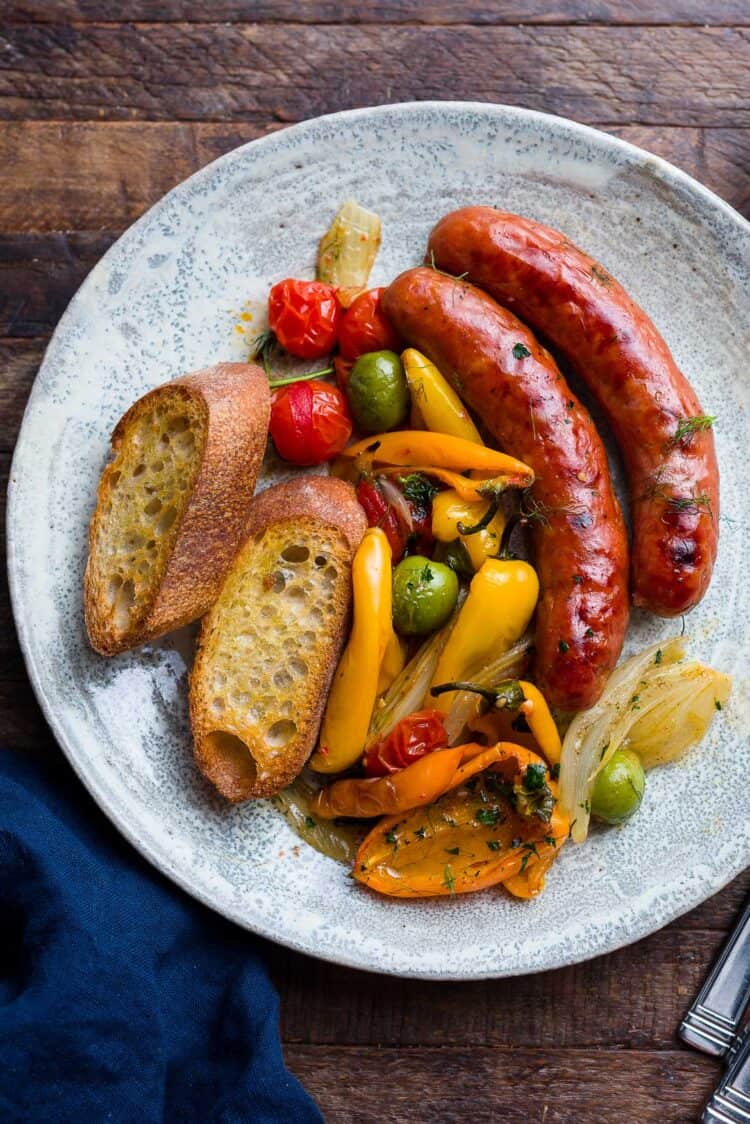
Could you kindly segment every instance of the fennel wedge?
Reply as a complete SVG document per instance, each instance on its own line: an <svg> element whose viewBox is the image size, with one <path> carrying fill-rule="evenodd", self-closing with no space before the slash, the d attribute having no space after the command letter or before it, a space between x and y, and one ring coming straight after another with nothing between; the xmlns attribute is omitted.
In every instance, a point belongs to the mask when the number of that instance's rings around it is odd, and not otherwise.
<svg viewBox="0 0 750 1124"><path fill-rule="evenodd" d="M579 713L572 721L563 741L560 775L560 802L571 823L571 837L576 844L585 841L588 831L592 788L597 774L620 747L631 749L639 755L645 768L675 760L704 737L716 712L725 704L731 691L731 678L694 661L683 662L685 642L680 637L656 643L627 660L616 669L599 701L590 709Z"/></svg>
<svg viewBox="0 0 750 1124"><path fill-rule="evenodd" d="M378 216L362 207L354 199L349 199L341 206L328 230L320 241L317 266L317 279L344 289L360 290L365 288L381 243L381 223Z"/></svg>

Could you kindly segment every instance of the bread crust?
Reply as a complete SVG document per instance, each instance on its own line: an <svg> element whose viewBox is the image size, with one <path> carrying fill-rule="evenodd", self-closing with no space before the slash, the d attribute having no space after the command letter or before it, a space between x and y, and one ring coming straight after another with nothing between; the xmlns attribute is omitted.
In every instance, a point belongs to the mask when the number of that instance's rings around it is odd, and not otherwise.
<svg viewBox="0 0 750 1124"><path fill-rule="evenodd" d="M89 529L89 557L84 578L84 601L86 625L91 646L102 655L112 656L183 626L203 615L213 603L244 535L247 513L265 452L270 412L270 391L265 373L254 364L222 363L163 384L139 399L120 419L111 437L115 460L132 424L152 408L160 395L177 393L201 412L206 421L205 438L193 487L184 507L171 550L148 605L125 634L117 635L104 610L104 591L94 575L93 555L105 506L112 496L114 461L105 468L98 487L97 503Z"/></svg>
<svg viewBox="0 0 750 1124"><path fill-rule="evenodd" d="M248 510L245 531L246 539L291 515L296 517L311 516L339 529L345 535L353 555L360 543L367 527L367 520L351 484L333 476L301 475L267 488L255 496Z"/></svg>
<svg viewBox="0 0 750 1124"><path fill-rule="evenodd" d="M335 531L341 547L341 559L349 568L345 590L336 598L334 619L328 623L327 653L312 692L308 685L297 694L294 718L297 729L294 739L265 766L261 776L253 767L252 739L246 731L218 720L209 713L211 665L207 653L209 639L220 625L221 601L202 621L197 655L190 678L190 716L194 739L195 759L201 771L226 799L234 803L249 799L272 796L291 783L300 772L315 746L331 681L347 636L351 604L351 561L368 523L350 484L332 477L306 476L281 483L262 492L253 500L246 523L247 551L252 553L253 541L271 528L289 526L295 534L303 536L314 528L324 527ZM236 565L247 565L249 560L244 546L237 555ZM215 737L218 732L233 735L224 743ZM231 566L228 579L235 573Z"/></svg>

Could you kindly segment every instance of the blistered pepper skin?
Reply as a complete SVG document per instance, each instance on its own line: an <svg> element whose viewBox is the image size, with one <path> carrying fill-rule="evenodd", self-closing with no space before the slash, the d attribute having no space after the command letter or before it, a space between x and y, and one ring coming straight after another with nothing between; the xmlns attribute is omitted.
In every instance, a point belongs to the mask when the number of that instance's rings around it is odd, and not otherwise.
<svg viewBox="0 0 750 1124"><path fill-rule="evenodd" d="M628 546L622 513L613 491L604 447L588 413L570 390L555 362L530 331L512 314L474 286L424 266L402 274L385 290L384 307L402 337L433 361L483 423L500 447L511 451L533 469L536 478L525 505L531 513L536 560L541 589L536 628L536 679L549 704L566 709L581 709L594 705L619 657L628 621Z"/></svg>
<svg viewBox="0 0 750 1124"><path fill-rule="evenodd" d="M701 600L709 585L718 545L719 476L711 428L687 432L677 440L678 425L705 414L690 384L678 368L667 345L648 316L605 269L556 231L526 218L487 207L468 207L444 216L431 233L428 250L438 267L456 275L467 272L472 281L538 331L567 359L601 405L623 453L629 480L633 525L631 578L634 604L662 616L674 616L687 612Z"/></svg>

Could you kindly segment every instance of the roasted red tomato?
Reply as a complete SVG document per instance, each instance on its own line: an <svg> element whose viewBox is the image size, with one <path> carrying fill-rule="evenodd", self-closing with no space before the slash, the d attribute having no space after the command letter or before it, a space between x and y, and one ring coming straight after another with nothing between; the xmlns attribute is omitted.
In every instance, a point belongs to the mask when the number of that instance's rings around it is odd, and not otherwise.
<svg viewBox="0 0 750 1124"><path fill-rule="evenodd" d="M292 355L307 359L316 359L328 354L336 344L341 309L334 287L317 281L307 281L288 278L273 286L269 295L269 324L281 346Z"/></svg>
<svg viewBox="0 0 750 1124"><path fill-rule="evenodd" d="M363 762L364 770L368 776L379 776L399 771L434 750L447 745L447 736L443 723L444 713L434 710L425 710L413 713L400 721L387 737L366 750Z"/></svg>
<svg viewBox="0 0 750 1124"><path fill-rule="evenodd" d="M282 458L294 464L307 466L321 463L339 454L348 442L353 427L345 398L337 388L317 379L293 383L273 393L270 422L270 433L279 454Z"/></svg>
<svg viewBox="0 0 750 1124"><path fill-rule="evenodd" d="M392 561L394 565L400 560L403 555L407 536L398 517L376 482L366 478L362 478L357 485L357 497L365 512L370 527L379 527L384 531L392 551Z"/></svg>
<svg viewBox="0 0 750 1124"><path fill-rule="evenodd" d="M401 342L381 308L381 299L384 289L377 288L366 291L357 297L343 315L339 327L339 344L340 354L346 359L355 359L365 353L382 350L401 352Z"/></svg>

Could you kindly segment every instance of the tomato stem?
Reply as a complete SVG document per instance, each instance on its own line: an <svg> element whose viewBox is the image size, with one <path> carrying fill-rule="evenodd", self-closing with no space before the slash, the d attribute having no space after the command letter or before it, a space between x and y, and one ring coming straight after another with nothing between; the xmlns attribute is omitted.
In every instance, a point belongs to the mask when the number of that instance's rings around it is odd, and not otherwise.
<svg viewBox="0 0 750 1124"><path fill-rule="evenodd" d="M334 373L334 368L331 366L321 370L274 380L269 380L269 388L275 389L301 381L307 381L324 377Z"/></svg>

